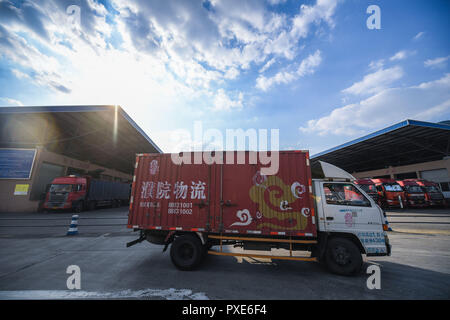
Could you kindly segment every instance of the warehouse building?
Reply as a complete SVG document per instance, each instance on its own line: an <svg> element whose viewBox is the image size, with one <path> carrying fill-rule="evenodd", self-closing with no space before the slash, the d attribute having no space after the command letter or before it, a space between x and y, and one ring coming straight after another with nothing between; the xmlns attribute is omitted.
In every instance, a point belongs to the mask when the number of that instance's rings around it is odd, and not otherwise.
<svg viewBox="0 0 450 320"><path fill-rule="evenodd" d="M438 183L446 198L450 198L450 122L446 121L438 123L433 123L411 120L406 120L383 129L312 156L311 160L322 160L335 165L351 173L357 178L390 178L399 180L403 179L416 178L429 180Z"/></svg>
<svg viewBox="0 0 450 320"><path fill-rule="evenodd" d="M133 173L136 153L162 153L160 149L126 113L120 106L57 106L35 107L0 107L0 212L29 212L36 211L49 183L56 177L67 175L83 175L88 174L98 178L112 181L131 182Z"/></svg>

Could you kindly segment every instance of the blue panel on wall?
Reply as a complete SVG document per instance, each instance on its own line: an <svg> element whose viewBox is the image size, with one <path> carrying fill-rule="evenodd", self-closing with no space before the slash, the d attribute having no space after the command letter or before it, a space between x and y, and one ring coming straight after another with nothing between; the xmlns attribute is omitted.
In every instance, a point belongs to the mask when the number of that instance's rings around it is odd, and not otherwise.
<svg viewBox="0 0 450 320"><path fill-rule="evenodd" d="M28 179L31 177L31 173L36 151L35 149L0 149L0 179Z"/></svg>

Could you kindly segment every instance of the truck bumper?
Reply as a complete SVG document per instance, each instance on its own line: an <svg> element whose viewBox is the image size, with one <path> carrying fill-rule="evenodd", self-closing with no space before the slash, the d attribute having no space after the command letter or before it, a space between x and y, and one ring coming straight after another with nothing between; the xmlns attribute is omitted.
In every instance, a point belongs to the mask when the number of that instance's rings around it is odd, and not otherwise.
<svg viewBox="0 0 450 320"><path fill-rule="evenodd" d="M366 256L370 257L371 256L389 256L391 255L391 251L392 247L390 243L389 244L389 239L386 233L384 237L385 241L385 245L386 251L382 250L379 250L382 252L370 252L366 253Z"/></svg>
<svg viewBox="0 0 450 320"><path fill-rule="evenodd" d="M426 201L420 201L412 200L408 200L408 206L413 207L426 207L428 205Z"/></svg>

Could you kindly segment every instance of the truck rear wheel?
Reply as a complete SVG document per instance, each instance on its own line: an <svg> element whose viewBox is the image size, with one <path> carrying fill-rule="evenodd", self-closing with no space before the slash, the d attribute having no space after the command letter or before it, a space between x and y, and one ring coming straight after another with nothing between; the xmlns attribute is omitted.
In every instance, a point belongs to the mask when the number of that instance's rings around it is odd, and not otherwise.
<svg viewBox="0 0 450 320"><path fill-rule="evenodd" d="M170 254L172 262L178 269L183 270L192 270L196 268L200 263L204 255L204 250L201 242L196 236L192 235L181 235L183 236L176 237L174 241L171 246Z"/></svg>
<svg viewBox="0 0 450 320"><path fill-rule="evenodd" d="M355 243L348 239L342 238L331 238L328 243L325 258L327 267L331 272L342 275L351 275L356 273L360 271L363 262L361 253L359 249Z"/></svg>
<svg viewBox="0 0 450 320"><path fill-rule="evenodd" d="M88 204L88 211L90 211L95 210L96 206L96 205L95 201L89 201Z"/></svg>
<svg viewBox="0 0 450 320"><path fill-rule="evenodd" d="M83 202L79 202L73 207L73 211L76 213L81 213L83 210Z"/></svg>

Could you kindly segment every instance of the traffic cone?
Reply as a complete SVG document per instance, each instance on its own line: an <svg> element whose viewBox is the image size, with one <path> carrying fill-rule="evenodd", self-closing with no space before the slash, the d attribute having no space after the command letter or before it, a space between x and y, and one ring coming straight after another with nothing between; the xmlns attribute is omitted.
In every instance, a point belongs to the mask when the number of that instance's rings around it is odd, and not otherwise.
<svg viewBox="0 0 450 320"><path fill-rule="evenodd" d="M69 229L67 233L67 235L77 235L78 233L78 226L77 228L78 222L78 215L74 215L73 214L72 219Z"/></svg>
<svg viewBox="0 0 450 320"><path fill-rule="evenodd" d="M389 224L389 222L386 217L386 223L388 227L388 231L393 231Z"/></svg>
<svg viewBox="0 0 450 320"><path fill-rule="evenodd" d="M386 212L384 211L383 210L383 214L385 222L385 224L388 226L388 230L386 231L393 231L389 224L389 222L387 218Z"/></svg>

